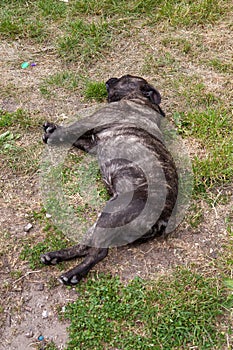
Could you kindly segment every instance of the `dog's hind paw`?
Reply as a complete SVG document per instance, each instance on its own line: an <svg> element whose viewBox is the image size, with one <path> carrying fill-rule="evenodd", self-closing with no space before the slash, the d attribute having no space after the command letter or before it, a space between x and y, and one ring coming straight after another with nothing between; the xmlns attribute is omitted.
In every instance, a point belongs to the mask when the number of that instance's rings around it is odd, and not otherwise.
<svg viewBox="0 0 233 350"><path fill-rule="evenodd" d="M66 276L66 274L62 275L61 275L59 279L60 282L65 285L70 285L72 286L77 284L82 278L82 277L78 275Z"/></svg>

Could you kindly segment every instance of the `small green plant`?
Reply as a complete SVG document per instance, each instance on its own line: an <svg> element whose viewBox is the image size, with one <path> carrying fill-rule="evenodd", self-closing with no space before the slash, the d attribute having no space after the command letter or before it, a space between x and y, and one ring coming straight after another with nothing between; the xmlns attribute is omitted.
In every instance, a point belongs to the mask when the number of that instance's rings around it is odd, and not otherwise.
<svg viewBox="0 0 233 350"><path fill-rule="evenodd" d="M17 146L15 145L15 141L20 138L20 135L18 134L15 135L9 131L7 131L0 135L0 153L8 153L8 152L13 150L17 150Z"/></svg>
<svg viewBox="0 0 233 350"><path fill-rule="evenodd" d="M84 89L84 97L88 100L94 100L98 102L101 102L105 100L107 96L107 92L106 88L105 83L101 82L88 81L85 88Z"/></svg>

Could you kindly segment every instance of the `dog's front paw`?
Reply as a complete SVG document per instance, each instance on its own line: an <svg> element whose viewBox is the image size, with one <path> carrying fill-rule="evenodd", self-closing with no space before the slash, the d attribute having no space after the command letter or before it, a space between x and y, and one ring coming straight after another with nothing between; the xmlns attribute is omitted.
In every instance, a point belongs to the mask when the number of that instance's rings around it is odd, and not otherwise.
<svg viewBox="0 0 233 350"><path fill-rule="evenodd" d="M40 258L42 263L46 265L55 265L59 263L60 261L61 263L61 259L57 256L56 255L54 252L52 252L48 253L42 254Z"/></svg>
<svg viewBox="0 0 233 350"><path fill-rule="evenodd" d="M48 143L48 140L53 133L58 127L56 124L48 122L46 122L43 124L43 128L45 132L43 136L43 141L44 143Z"/></svg>

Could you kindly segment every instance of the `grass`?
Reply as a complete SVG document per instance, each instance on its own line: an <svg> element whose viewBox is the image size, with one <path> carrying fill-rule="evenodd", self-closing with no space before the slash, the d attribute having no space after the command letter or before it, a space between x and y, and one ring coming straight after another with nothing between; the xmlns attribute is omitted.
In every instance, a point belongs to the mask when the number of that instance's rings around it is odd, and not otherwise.
<svg viewBox="0 0 233 350"><path fill-rule="evenodd" d="M114 34L116 27L119 33L124 32L124 26L121 25L122 19L122 15L129 29L134 23L133 19L143 19L144 23L153 26L157 23L165 21L174 27L194 26L209 22L213 23L228 13L229 9L224 3L217 0L199 0L195 2L184 0L160 1L162 0L144 1L133 0L129 1L122 0L117 2L110 0L102 0L97 3L92 0L72 1L68 4L61 1L49 0L45 2L39 0L27 3L13 0L11 1L1 1L0 14L1 19L0 26L0 37L10 39L28 39L43 42L51 42L54 46L59 54L67 61L81 61L86 65L94 62L108 51L111 46L111 40ZM60 37L58 41L54 37L54 26L60 31ZM183 50L187 52L190 50L190 46L185 43ZM95 20L91 21L84 17L87 16L95 16Z"/></svg>
<svg viewBox="0 0 233 350"><path fill-rule="evenodd" d="M40 256L41 254L49 251L61 249L67 247L67 243L68 241L64 234L58 230L54 225L52 225L48 219L44 219L45 217L45 212L43 209L40 213L34 212L32 216L32 220L39 222L44 225L43 231L45 234L44 240L37 243L35 243L35 238L30 239L26 238L22 244L22 249L20 253L20 259L27 261L31 269L35 269L44 265L40 261ZM62 268L62 264L58 267Z"/></svg>
<svg viewBox="0 0 233 350"><path fill-rule="evenodd" d="M222 60L218 58L214 58L209 61L209 65L219 72L223 73L227 73L232 74L233 70L233 66L232 62L225 62Z"/></svg>
<svg viewBox="0 0 233 350"><path fill-rule="evenodd" d="M38 114L31 114L28 112L22 109L18 109L14 112L10 112L2 110L0 110L0 127L2 128L6 128L13 127L17 130L21 129L26 130L30 128L32 129L33 128L40 127L42 121L41 117L39 118L38 119Z"/></svg>
<svg viewBox="0 0 233 350"><path fill-rule="evenodd" d="M221 112L221 110L214 110L208 109L204 112L194 111L175 115L175 121L179 131L186 136L193 137L198 141L204 152L202 157L198 156L194 157L193 167L195 178L195 193L204 192L216 186L220 186L226 183L230 183L233 178L233 171L232 167L233 157L233 148L231 132L232 130L232 121L230 115L226 112Z"/></svg>
<svg viewBox="0 0 233 350"><path fill-rule="evenodd" d="M177 269L172 277L162 277L156 282L148 282L137 278L125 287L121 283L118 278L114 278L105 275L90 279L84 284L80 285L77 289L79 296L77 300L66 307L65 316L72 322L69 328L70 334L70 340L66 350L77 349L108 349L112 348L123 349L185 349L193 347L200 349L212 349L221 347L222 337L216 326L222 313L225 301L224 288L218 285L218 281L213 278L207 278L185 269Z"/></svg>
<svg viewBox="0 0 233 350"><path fill-rule="evenodd" d="M70 100L75 106L94 102L102 102L106 99L105 79L113 72L117 76L129 69L128 73L142 74L151 82L155 81L162 93L168 114L180 134L191 148L195 183L193 203L187 215L188 233L197 233L198 227L202 222L208 237L208 212L214 207L218 214L218 206L226 209L224 235L224 253L213 261L207 256L198 268L202 273L197 273L195 262L189 259L188 252L184 262L188 269L171 267L173 272L150 282L136 278L125 286L117 278L101 274L91 275L77 287L77 300L66 306L65 317L70 321L68 350L73 349L211 349L216 350L232 346L230 323L232 284L232 213L229 209L231 194L217 196L225 189L232 186L232 130L230 82L232 65L227 34L231 27L225 19L230 16L232 5L231 1L211 0L165 0L119 0L86 0L65 2L54 0L41 1L0 0L0 36L3 42L12 45L12 52L4 63L6 76L3 80L1 106L8 105L16 98L20 107L29 101L40 109L34 97L41 98L43 115L22 108L10 113L2 107L0 114L0 153L4 183L15 173L19 182L31 181L31 174L36 176L42 151L41 124L49 115L56 120L63 105L60 100L70 108ZM45 211L35 212L30 218L34 224L43 228L42 233L44 240L33 230L20 238L3 230L1 241L1 255L7 263L10 279L16 280L25 274L25 264L20 267L17 258L28 262L28 267L34 269L42 266L39 258L41 253L62 248L68 245L67 238L45 218ZM95 218L99 208L108 198L95 167L90 164L86 167L83 156L71 154L66 159L67 168L63 169L62 178L65 194L81 219L81 225L89 224ZM51 63L46 51L39 50L49 47L49 53L61 69L51 76L47 64L48 74L39 74L40 63L33 72L25 71L25 85L31 83L35 74L35 84L23 91L18 82L21 78L20 65L22 54L29 48L39 63L43 54L43 64ZM38 198L35 192L29 197L26 189L24 202L33 199L30 203L32 207ZM11 291L11 280L7 279L4 289L14 296L14 286ZM25 203L13 203L16 210L24 217L21 211ZM0 312L4 316L11 309L2 304ZM51 289L58 288L53 277L47 286ZM52 342L46 345L46 349L56 349L56 345ZM206 212L202 204L204 200L211 204ZM219 245L219 227L216 227L216 244ZM12 80L12 67L19 67L15 74ZM210 220L209 224L213 230L217 222ZM2 300L8 300L9 295L3 294ZM98 265L98 269L104 269L105 265ZM35 95L39 88L41 95ZM12 226L10 216L8 224ZM65 268L62 263L58 268Z"/></svg>
<svg viewBox="0 0 233 350"><path fill-rule="evenodd" d="M63 89L68 92L81 92L81 93L86 101L91 101L102 102L106 100L107 96L107 92L106 87L104 82L94 81L77 74L73 72L68 70L64 70L48 77L44 79L40 86L40 91L43 96L50 97L55 94L54 89Z"/></svg>
<svg viewBox="0 0 233 350"><path fill-rule="evenodd" d="M30 113L21 109L19 109L14 112L9 112L0 110L0 127L2 130L0 136L0 154L4 160L4 166L10 168L12 172L19 173L32 174L38 169L40 160L38 154L40 150L37 143L34 139L32 142L32 134L37 133L37 131L41 131L42 117L36 113ZM29 146L25 147L25 143L28 144L28 140L31 141ZM37 136L39 140L41 138Z"/></svg>
<svg viewBox="0 0 233 350"><path fill-rule="evenodd" d="M74 61L81 60L84 64L95 61L99 58L104 55L104 50L110 44L111 36L108 23L104 21L87 23L80 19L65 24L66 32L58 41L58 53L66 60L70 61Z"/></svg>
<svg viewBox="0 0 233 350"><path fill-rule="evenodd" d="M88 81L84 90L84 96L86 100L94 100L98 102L103 102L107 97L107 92L106 87L104 82L102 82Z"/></svg>

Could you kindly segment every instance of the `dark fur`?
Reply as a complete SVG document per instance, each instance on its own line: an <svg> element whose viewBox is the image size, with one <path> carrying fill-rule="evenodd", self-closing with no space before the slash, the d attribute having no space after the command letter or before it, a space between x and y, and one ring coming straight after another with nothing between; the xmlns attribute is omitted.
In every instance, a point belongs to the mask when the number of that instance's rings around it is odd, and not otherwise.
<svg viewBox="0 0 233 350"><path fill-rule="evenodd" d="M88 130L82 129L82 120L68 127L61 127L48 122L44 124L45 133L43 138L44 142L52 145L66 142L71 139L74 146L87 152L91 152L98 144L99 147L97 156L103 179L112 198L107 204L114 205L115 201L124 194L124 179L130 180L134 190L133 198L127 207L112 213L103 211L98 218L95 227L111 228L124 225L136 218L143 211L148 195L148 186L142 169L124 159L115 159L107 164L102 161L101 146L119 136L127 140L132 137L136 140L133 152L137 153L137 143L142 145L157 157L164 170L167 190L165 204L158 220L152 224L145 234L139 239L142 241L164 235L168 222L176 203L178 188L178 179L175 165L172 158L163 143L159 129L160 121L164 114L160 107L161 97L158 91L141 78L128 75L118 78L112 78L106 82L109 105L89 117L88 122L92 127ZM95 237L92 237L92 245L78 245L58 251L46 253L41 256L42 262L46 264L54 264L77 257L85 257L82 263L62 275L60 279L63 283L72 285L78 283L88 272L93 266L106 257L108 253L108 246L102 248L94 245ZM104 115L106 120L106 125L98 125L98 119ZM123 186L123 194L117 192L117 184L119 180ZM136 115L137 120L128 120L127 115ZM75 134L77 130L81 131L80 137ZM110 240L114 246L114 236ZM145 226L147 220L145 216ZM124 237L120 237L123 242ZM126 238L125 243L129 242Z"/></svg>

